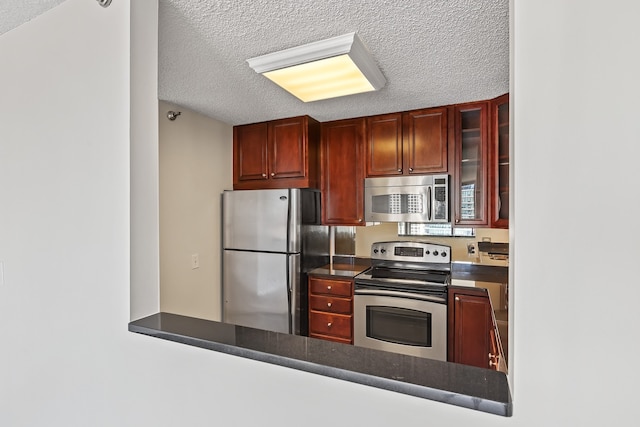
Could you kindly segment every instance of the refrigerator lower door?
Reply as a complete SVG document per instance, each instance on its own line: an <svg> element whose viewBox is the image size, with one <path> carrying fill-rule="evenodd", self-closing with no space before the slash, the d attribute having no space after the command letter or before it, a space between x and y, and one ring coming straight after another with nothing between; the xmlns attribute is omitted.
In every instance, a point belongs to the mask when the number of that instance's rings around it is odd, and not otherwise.
<svg viewBox="0 0 640 427"><path fill-rule="evenodd" d="M292 315L295 296L299 291L296 286L298 273L290 274L290 271L296 263L300 256L286 254L225 250L223 256L223 322L233 324L284 333L292 333L296 329Z"/></svg>

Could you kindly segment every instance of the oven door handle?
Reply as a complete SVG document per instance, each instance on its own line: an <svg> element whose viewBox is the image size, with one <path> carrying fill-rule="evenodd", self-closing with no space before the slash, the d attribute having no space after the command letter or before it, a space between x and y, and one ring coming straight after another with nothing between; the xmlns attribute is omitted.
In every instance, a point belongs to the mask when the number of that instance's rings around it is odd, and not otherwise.
<svg viewBox="0 0 640 427"><path fill-rule="evenodd" d="M446 303L446 298L434 296L403 292L385 290L363 289L356 289L354 292L355 295L365 295L384 296L405 298L414 299L433 302L438 303Z"/></svg>

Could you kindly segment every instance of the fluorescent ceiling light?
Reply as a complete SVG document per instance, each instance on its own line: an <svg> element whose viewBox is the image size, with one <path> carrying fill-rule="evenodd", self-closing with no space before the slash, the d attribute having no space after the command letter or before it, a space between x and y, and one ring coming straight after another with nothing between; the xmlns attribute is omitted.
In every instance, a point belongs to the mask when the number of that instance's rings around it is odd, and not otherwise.
<svg viewBox="0 0 640 427"><path fill-rule="evenodd" d="M268 78L304 102L313 101L378 90L384 86L386 81L367 49L355 33L343 35L246 60L252 69Z"/></svg>

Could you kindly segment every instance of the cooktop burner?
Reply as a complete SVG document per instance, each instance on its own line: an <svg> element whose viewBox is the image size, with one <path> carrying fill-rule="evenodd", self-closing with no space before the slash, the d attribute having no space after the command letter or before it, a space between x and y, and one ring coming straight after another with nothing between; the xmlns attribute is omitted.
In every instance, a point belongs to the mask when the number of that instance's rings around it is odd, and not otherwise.
<svg viewBox="0 0 640 427"><path fill-rule="evenodd" d="M394 279L417 280L426 282L430 282L435 284L446 285L450 276L449 271L440 271L425 269L400 268L378 265L372 267L370 273L372 278L389 279Z"/></svg>

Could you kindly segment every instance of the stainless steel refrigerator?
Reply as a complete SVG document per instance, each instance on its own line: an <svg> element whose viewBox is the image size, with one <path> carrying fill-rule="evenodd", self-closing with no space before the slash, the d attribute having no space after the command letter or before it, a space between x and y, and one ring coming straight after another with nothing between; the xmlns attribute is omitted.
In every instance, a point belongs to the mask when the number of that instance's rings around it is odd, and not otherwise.
<svg viewBox="0 0 640 427"><path fill-rule="evenodd" d="M307 272L329 262L329 227L321 225L320 194L317 190L299 189L271 189L266 190L250 190L224 191L222 195L222 237L223 256L222 279L223 322L273 331L303 335L308 335L307 294Z"/></svg>

